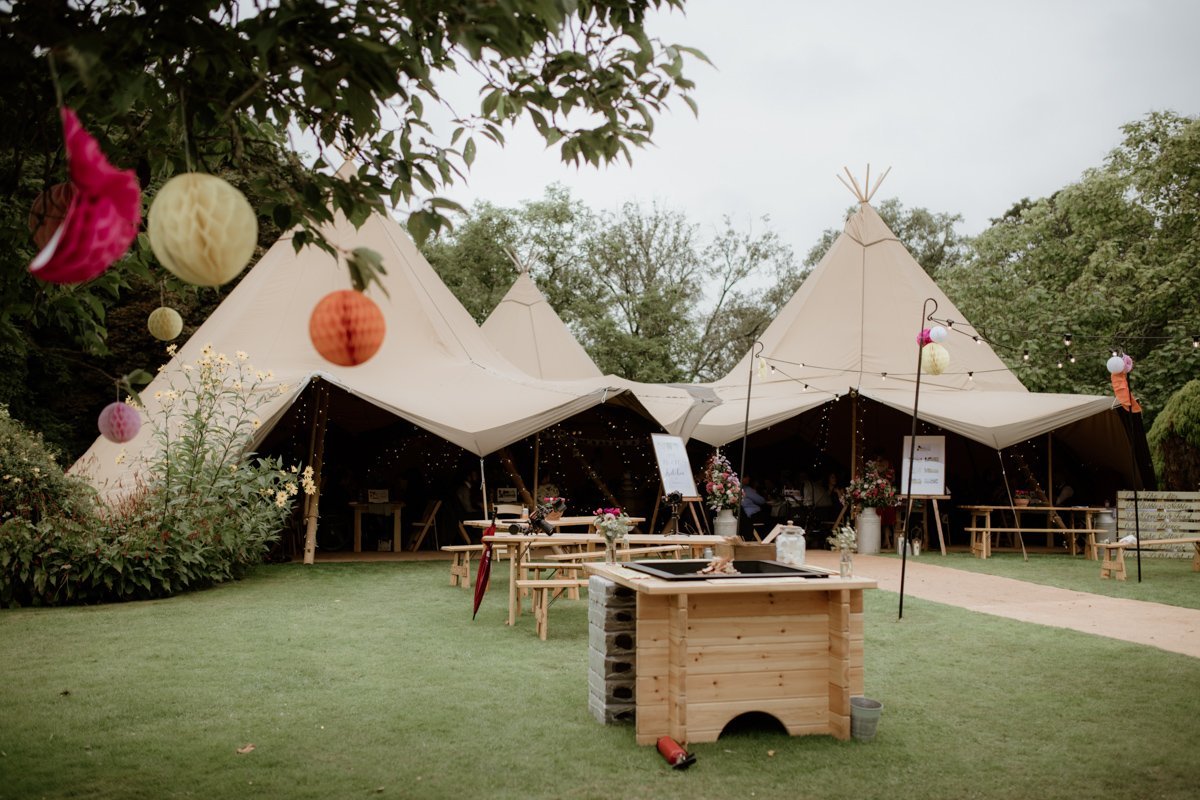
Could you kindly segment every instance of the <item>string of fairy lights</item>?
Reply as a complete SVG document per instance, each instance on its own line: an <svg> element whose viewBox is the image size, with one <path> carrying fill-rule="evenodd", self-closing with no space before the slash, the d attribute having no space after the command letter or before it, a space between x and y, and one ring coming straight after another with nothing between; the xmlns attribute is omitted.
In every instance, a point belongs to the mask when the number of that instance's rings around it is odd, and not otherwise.
<svg viewBox="0 0 1200 800"><path fill-rule="evenodd" d="M1045 335L1057 344L1061 340L1062 352L1055 354L1054 367L1060 370L1086 359L1095 358L1106 365L1114 357L1126 358L1129 354L1123 345L1133 341L1148 343L1178 342L1186 349L1189 345L1193 354L1200 353L1200 334L1192 334L1185 337L1164 335L1158 336L1144 336L1122 335L1105 337L1064 332ZM802 392L814 391L829 395L835 400L840 399L840 393L821 388L810 383L822 378L855 373L869 374L864 370L849 370L839 367L826 366L808 361L794 361L775 356L763 355L758 358L772 375L781 375L786 379L800 384ZM1018 347L1000 341L985 334L982 330L962 321L930 317L930 321L942 326L948 335L960 335L978 345L986 344L990 347L1012 353L1014 360L1020 352L1020 362L1017 366L1030 365L1032 357L1029 341L1040 341L1042 337L1034 336L1025 331L1006 331L1021 334L1026 343ZM965 375L969 383L978 375L1009 372L1010 368L1006 366L992 369L946 370L943 375ZM914 383L917 376L917 372L870 371L884 381L893 380L903 383ZM802 375L788 371L784 366L806 372ZM1103 341L1103 347L1096 347L1094 343Z"/></svg>

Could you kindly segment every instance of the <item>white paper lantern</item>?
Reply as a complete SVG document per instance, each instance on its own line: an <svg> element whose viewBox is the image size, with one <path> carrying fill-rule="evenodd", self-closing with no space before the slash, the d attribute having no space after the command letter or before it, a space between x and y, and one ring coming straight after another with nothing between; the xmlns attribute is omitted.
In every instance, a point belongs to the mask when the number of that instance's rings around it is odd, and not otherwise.
<svg viewBox="0 0 1200 800"><path fill-rule="evenodd" d="M1120 356L1114 355L1107 360L1106 367L1111 374L1119 374L1125 371L1125 366L1124 359Z"/></svg>
<svg viewBox="0 0 1200 800"><path fill-rule="evenodd" d="M240 191L218 177L201 173L185 173L172 178L157 193L149 209L147 228L153 252L163 265L182 280L200 286L219 286L235 278L248 264L257 242L257 219L248 201Z"/></svg>
<svg viewBox="0 0 1200 800"><path fill-rule="evenodd" d="M923 347L921 351L921 368L923 372L932 375L941 375L949 365L950 357L946 348L939 344L931 342Z"/></svg>
<svg viewBox="0 0 1200 800"><path fill-rule="evenodd" d="M944 326L938 325L930 328L929 337L932 342L937 343L943 342L948 337L948 331Z"/></svg>
<svg viewBox="0 0 1200 800"><path fill-rule="evenodd" d="M148 318L147 325L149 332L156 338L163 341L170 341L178 337L182 330L183 321L179 313L172 308L163 306L152 311Z"/></svg>

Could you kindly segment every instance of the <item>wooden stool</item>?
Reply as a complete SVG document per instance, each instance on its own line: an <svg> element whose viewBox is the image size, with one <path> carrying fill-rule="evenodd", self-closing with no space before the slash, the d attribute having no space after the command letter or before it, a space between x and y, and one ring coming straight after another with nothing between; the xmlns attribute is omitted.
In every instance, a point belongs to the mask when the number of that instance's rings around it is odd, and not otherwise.
<svg viewBox="0 0 1200 800"><path fill-rule="evenodd" d="M1104 552L1100 575L1102 579L1114 578L1123 581L1127 579L1126 568L1124 558L1125 544L1117 543L1098 543L1094 546Z"/></svg>
<svg viewBox="0 0 1200 800"><path fill-rule="evenodd" d="M537 634L542 641L546 640L548 633L548 613L551 600L561 592L574 588L587 587L588 580L556 579L554 580L517 580L517 588L528 589L532 595L532 607L535 619Z"/></svg>

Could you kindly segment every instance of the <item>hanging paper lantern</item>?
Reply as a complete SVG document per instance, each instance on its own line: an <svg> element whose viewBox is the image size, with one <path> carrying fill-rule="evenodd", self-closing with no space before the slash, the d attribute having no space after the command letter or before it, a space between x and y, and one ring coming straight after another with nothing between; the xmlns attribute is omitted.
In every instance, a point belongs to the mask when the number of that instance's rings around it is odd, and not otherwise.
<svg viewBox="0 0 1200 800"><path fill-rule="evenodd" d="M108 162L95 139L84 130L74 112L65 106L61 111L71 181L72 195L62 222L55 229L28 268L37 279L62 284L82 283L100 275L125 253L136 236L141 219L141 197L136 175L132 170L118 170Z"/></svg>
<svg viewBox="0 0 1200 800"><path fill-rule="evenodd" d="M1106 361L1106 366L1110 374L1122 374L1125 370L1125 366L1124 359L1118 355L1114 355Z"/></svg>
<svg viewBox="0 0 1200 800"><path fill-rule="evenodd" d="M33 241L40 251L45 246L66 217L74 192L70 183L61 183L53 185L36 196L32 204L28 221Z"/></svg>
<svg viewBox="0 0 1200 800"><path fill-rule="evenodd" d="M219 286L233 279L245 268L253 254L258 234L257 217L244 195L221 178L203 173L186 173L173 177L157 193L148 211L148 232L153 253L167 269L186 282L201 286Z"/></svg>
<svg viewBox="0 0 1200 800"><path fill-rule="evenodd" d="M948 332L946 328L940 325L936 325L929 329L929 339L935 343L941 343L947 338Z"/></svg>
<svg viewBox="0 0 1200 800"><path fill-rule="evenodd" d="M147 325L150 333L156 338L163 341L170 341L178 337L182 330L183 322L181 315L172 308L163 306L152 311L148 318Z"/></svg>
<svg viewBox="0 0 1200 800"><path fill-rule="evenodd" d="M949 364L950 358L949 354L945 347L936 343L929 343L921 349L921 368L923 372L932 375L939 375L943 373Z"/></svg>
<svg viewBox="0 0 1200 800"><path fill-rule="evenodd" d="M1124 372L1128 373L1132 371L1134 364L1132 358L1128 355L1122 356L1123 366Z"/></svg>
<svg viewBox="0 0 1200 800"><path fill-rule="evenodd" d="M924 328L918 335L917 340L919 345L923 347L925 345L931 342L931 328Z"/></svg>
<svg viewBox="0 0 1200 800"><path fill-rule="evenodd" d="M328 361L343 366L354 366L369 360L378 350L384 338L386 327L384 316L375 302L359 292L347 289L333 292L323 298L314 309L310 317L309 331L314 347Z"/></svg>
<svg viewBox="0 0 1200 800"><path fill-rule="evenodd" d="M141 418L138 411L124 402L113 402L104 408L98 417L98 427L100 432L105 438L118 444L128 442L138 434L141 426Z"/></svg>

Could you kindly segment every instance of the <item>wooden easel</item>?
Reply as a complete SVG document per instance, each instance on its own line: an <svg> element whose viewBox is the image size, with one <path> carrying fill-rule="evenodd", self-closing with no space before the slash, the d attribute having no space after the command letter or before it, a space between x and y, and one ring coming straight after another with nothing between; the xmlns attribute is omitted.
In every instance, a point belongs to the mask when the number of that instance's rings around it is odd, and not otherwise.
<svg viewBox="0 0 1200 800"><path fill-rule="evenodd" d="M703 514L697 512L697 505L702 502L699 496L693 497L683 497L682 500L691 516L696 527L696 531L707 534L709 530L707 523L707 517ZM663 489L660 483L657 493L649 528L650 532L655 532L657 518L663 497ZM673 518L668 518L666 523L660 533L666 535L680 532L673 529Z"/></svg>
<svg viewBox="0 0 1200 800"><path fill-rule="evenodd" d="M942 499L950 500L950 495L912 495L912 501L926 501L931 503L941 552L944 557L947 553L938 501ZM906 515L904 522L904 535L909 536L910 519L911 515ZM927 531L928 509L922 511L924 526ZM906 495L900 495L901 499L906 503L910 500Z"/></svg>

